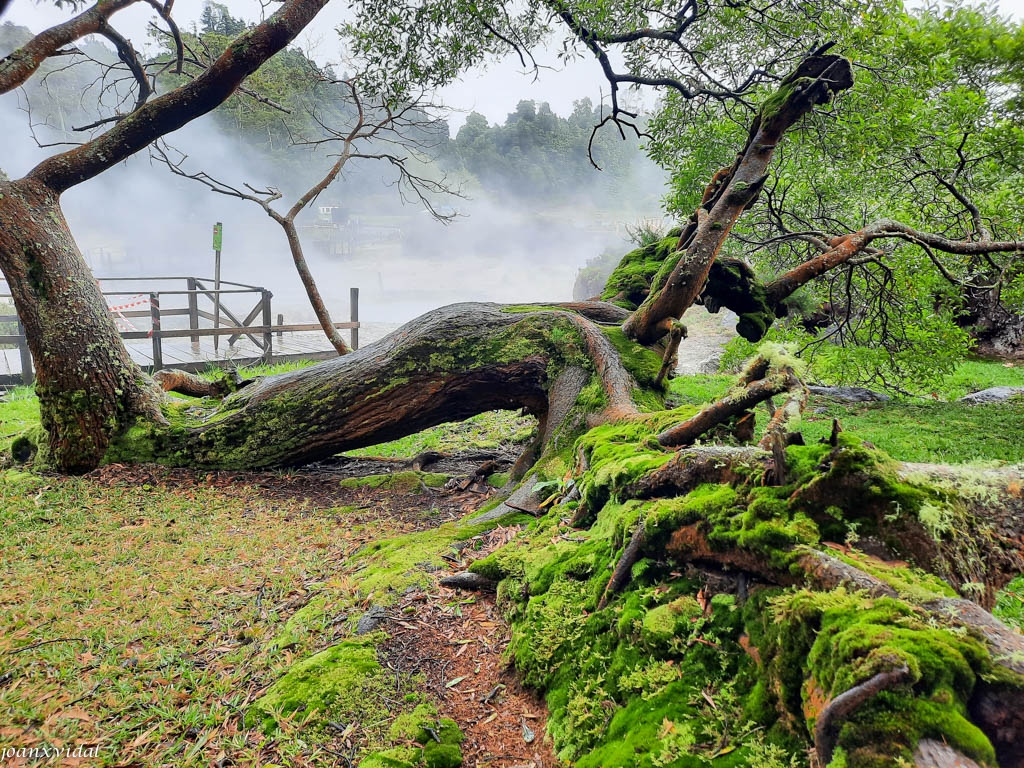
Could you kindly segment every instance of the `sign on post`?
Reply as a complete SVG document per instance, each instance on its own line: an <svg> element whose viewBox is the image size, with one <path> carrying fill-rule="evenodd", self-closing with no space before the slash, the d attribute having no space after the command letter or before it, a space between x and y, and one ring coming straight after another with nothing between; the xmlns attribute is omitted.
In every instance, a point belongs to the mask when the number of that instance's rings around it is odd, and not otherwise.
<svg viewBox="0 0 1024 768"><path fill-rule="evenodd" d="M214 287L214 329L219 329L221 304L220 295L221 269L221 256L223 237L223 225L220 221L214 225L213 232L213 248L215 252ZM215 351L219 349L219 335L215 334L213 338Z"/></svg>

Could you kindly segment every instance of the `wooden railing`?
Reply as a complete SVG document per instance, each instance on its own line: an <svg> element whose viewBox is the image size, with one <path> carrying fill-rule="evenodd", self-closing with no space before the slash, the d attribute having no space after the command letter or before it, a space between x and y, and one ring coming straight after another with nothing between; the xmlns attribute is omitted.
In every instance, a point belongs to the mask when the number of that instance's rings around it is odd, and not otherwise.
<svg viewBox="0 0 1024 768"><path fill-rule="evenodd" d="M212 337L216 349L220 339L226 336L229 347L245 336L259 349L259 359L268 365L274 361L274 336L281 337L284 333L322 330L318 323L284 324L282 315L277 315L277 324L272 323L272 293L265 288L221 280L219 290L213 287L213 280L188 276L133 278L100 278L100 284L133 282L149 286L153 283L175 281L184 284L185 289L151 290L102 290L124 340L150 339L153 371L165 367L163 344L165 340L190 338L194 354L198 355L201 338ZM23 326L16 314L0 315L0 323L16 323L16 333L0 335L0 344L15 345L19 351L23 384L31 384L34 378L32 361ZM358 310L359 288L350 288L350 322L336 323L337 328L350 330L352 349L358 348L359 316ZM226 298L241 300L247 297L256 299L248 313L235 312L225 305ZM188 328L165 328L165 318L188 318ZM0 293L0 302L12 300L10 293ZM137 328L132 320L143 320L146 327ZM166 367L176 367L173 362Z"/></svg>

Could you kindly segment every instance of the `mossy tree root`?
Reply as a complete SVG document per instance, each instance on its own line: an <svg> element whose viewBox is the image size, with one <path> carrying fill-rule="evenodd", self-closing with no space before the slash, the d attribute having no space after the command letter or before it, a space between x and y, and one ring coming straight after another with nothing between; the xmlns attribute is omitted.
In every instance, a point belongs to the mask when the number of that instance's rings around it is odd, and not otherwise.
<svg viewBox="0 0 1024 768"><path fill-rule="evenodd" d="M921 627L946 627L984 645L987 660L965 700L971 722L991 741L1002 765L1021 766L1010 758L1024 738L1024 637L1002 624L977 602L1021 569L1020 551L1024 540L1024 515L1020 514L1021 471L1015 468L986 469L982 478L971 468L931 468L930 472L920 465L859 466L850 459L851 441L845 437L817 465L810 480L806 473L795 481L809 491L793 490L788 503L816 522L824 520L829 505L845 505L843 494L874 482L921 482L922 476L941 478L969 500L966 505L979 517L985 508L1017 510L1017 514L998 513L991 523L980 522L970 538L990 542L990 550L977 551L972 544L962 557L982 559L986 590L964 590L972 599L951 597L938 579L930 587L909 587L914 577L904 574L903 555L919 566L933 570L938 561L921 542L928 537L953 560L959 537L937 544L930 537L945 538L913 512L884 506L888 513L877 518L875 539L889 542L894 536L914 543L911 550L879 556L831 554L812 544L772 544L768 551L724 539L707 519L690 522L665 530L664 522L655 524L655 537L642 517L635 530L647 532L642 540L634 535L614 570L623 584L638 557L687 563L714 572L740 572L755 576L760 582L785 587L807 587L822 594L838 590L867 599L897 601ZM619 500L670 499L716 483L750 487L771 468L772 457L765 452L748 448L716 448L687 449L618 492ZM854 711L882 692L899 689L899 695L913 695L901 663L835 694L812 721L815 743L822 765L831 760L843 722L856 716ZM613 575L601 601L603 607L620 587ZM784 646L790 641L784 631L775 642ZM859 461L871 454L859 448ZM968 759L954 748L949 754ZM813 675L809 665L802 677ZM951 497L946 503L960 504Z"/></svg>
<svg viewBox="0 0 1024 768"><path fill-rule="evenodd" d="M644 547L647 541L644 521L641 519L637 524L620 558L615 567L603 594L598 604L598 610L604 609L612 597L623 589L629 582L632 569Z"/></svg>
<svg viewBox="0 0 1024 768"><path fill-rule="evenodd" d="M686 338L686 327L680 322L677 321L673 323L672 328L669 334L669 340L666 346L663 358L663 362L655 381L655 386L661 386L675 369L678 363L677 352L682 339Z"/></svg>
<svg viewBox="0 0 1024 768"><path fill-rule="evenodd" d="M897 574L908 565L893 558L890 562L862 555L845 559L809 545L774 546L771 554L749 546L724 544L720 536L713 537L708 521L694 522L650 536L648 523L641 517L597 608L603 608L629 581L633 566L640 557L688 563L705 570L753 575L761 583L791 588L804 586L823 594L838 590L865 596L865 600L886 600L900 602L920 626L949 628L983 644L988 660L985 675L979 675L965 704L970 708L971 722L985 734L1001 757L1013 754L1024 734L1024 636L1014 632L973 601L926 590L909 599ZM741 484L758 475L757 466L770 469L770 455L753 449L717 449L684 450L667 466L650 473L620 492L620 500L636 497L662 499L686 492L713 483ZM832 759L842 725L880 692L899 689L902 695L912 695L905 665L900 664L838 692L816 716L807 715L822 766ZM1000 476L1011 494L1020 480L1019 471L1006 469ZM797 653L807 666L800 677L812 679L811 661ZM789 641L784 631L776 641L784 647ZM906 521L893 521L894 528L906 530ZM951 754L967 759L953 748ZM989 498L999 497L993 489ZM1000 765L1019 765L1003 761Z"/></svg>
<svg viewBox="0 0 1024 768"><path fill-rule="evenodd" d="M981 606L991 608L999 589L1024 570L1024 474L1019 467L976 468L887 461L876 468L857 466L871 451L865 448L851 448L852 438L841 432L837 436L839 444L823 456L814 478L793 490L788 503L806 511L820 524L829 522L828 509L840 505L858 509L859 524L871 528L871 553L892 561L907 560L938 575ZM685 495L703 484L756 485L765 483L776 462L771 453L751 447L702 446L679 451L669 461L629 483L618 493L621 499L645 500ZM876 485L875 497L864 496L864 488L880 480L893 495ZM899 501L917 507L916 511L896 506Z"/></svg>
<svg viewBox="0 0 1024 768"><path fill-rule="evenodd" d="M814 741L815 751L821 765L828 765L833 757L840 727L858 708L882 691L906 682L910 676L909 666L903 665L896 669L880 672L862 683L855 685L833 699L817 717L814 730Z"/></svg>
<svg viewBox="0 0 1024 768"><path fill-rule="evenodd" d="M779 436L784 437L788 425L797 421L806 403L807 391L793 369L793 361L783 354L775 361L763 356L755 357L747 366L738 383L727 395L683 422L660 433L656 438L664 448L691 446L698 438L726 420L749 411L758 404L785 392L789 395L783 406L776 410L770 422L761 447L770 447ZM779 477L785 473L780 470Z"/></svg>

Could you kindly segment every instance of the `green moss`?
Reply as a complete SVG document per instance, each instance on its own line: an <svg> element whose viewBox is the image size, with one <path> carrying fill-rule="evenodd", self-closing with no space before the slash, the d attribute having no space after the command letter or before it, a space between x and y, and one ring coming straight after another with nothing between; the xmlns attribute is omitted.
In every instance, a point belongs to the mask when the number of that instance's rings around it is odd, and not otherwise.
<svg viewBox="0 0 1024 768"><path fill-rule="evenodd" d="M381 751L373 752L363 757L359 763L360 768L414 768L422 764L423 748L398 747Z"/></svg>
<svg viewBox="0 0 1024 768"><path fill-rule="evenodd" d="M459 746L452 744L445 744L429 743L424 748L424 765L427 768L457 768L462 765L463 761L462 755Z"/></svg>
<svg viewBox="0 0 1024 768"><path fill-rule="evenodd" d="M764 633L757 638L767 666L779 675L781 705L802 719L811 686L828 700L879 673L905 666L909 671L908 682L888 690L864 703L840 730L839 743L851 765L878 765L878 756L909 758L921 737L943 740L984 765L995 765L994 749L985 737L966 717L968 701L978 677L988 672L992 662L983 644L966 633L935 624L930 617L903 599L873 598L839 589L826 594L799 590L768 599L770 619L761 619ZM808 727L813 727L816 710L808 711Z"/></svg>
<svg viewBox="0 0 1024 768"><path fill-rule="evenodd" d="M631 311L635 310L644 300L659 274L667 264L674 265L680 252L676 251L679 235L677 231L659 241L627 253L609 277L601 296L603 300L613 302Z"/></svg>
<svg viewBox="0 0 1024 768"><path fill-rule="evenodd" d="M598 378L594 377L581 391L577 398L576 406L586 413L599 413L607 407L608 402L605 390Z"/></svg>
<svg viewBox="0 0 1024 768"><path fill-rule="evenodd" d="M433 573L447 564L443 556L456 556L466 549L480 546L480 540L473 537L492 529L496 525L514 525L533 519L525 513L511 513L497 520L479 524L471 524L464 521L450 522L429 530L416 532L393 538L377 540L355 554L353 560L358 582L358 594L361 599L385 603L412 586L428 586L434 582Z"/></svg>
<svg viewBox="0 0 1024 768"><path fill-rule="evenodd" d="M627 337L619 326L612 327L602 327L602 331L615 348L623 364L645 391L653 388L662 365L662 359L649 349Z"/></svg>
<svg viewBox="0 0 1024 768"><path fill-rule="evenodd" d="M392 692L394 677L383 670L377 660L375 645L372 639L345 641L291 666L283 677L271 686L264 695L251 706L246 715L246 721L249 726L261 727L269 734L282 719L301 712L304 720L315 718L321 721L336 719L346 722L359 718L365 708L365 702L377 694L386 694Z"/></svg>
<svg viewBox="0 0 1024 768"><path fill-rule="evenodd" d="M669 603L655 607L648 611L642 620L642 637L649 646L656 646L670 643L672 639L678 636L689 637L689 626L703 615L703 610L695 598L689 595L684 595Z"/></svg>
<svg viewBox="0 0 1024 768"><path fill-rule="evenodd" d="M832 552L834 556L856 567L888 584L902 596L910 600L921 603L943 597L955 598L960 596L948 583L936 576L916 568L888 563L854 551Z"/></svg>
<svg viewBox="0 0 1024 768"><path fill-rule="evenodd" d="M782 109L790 98L797 87L804 87L813 82L812 78L803 78L796 78L790 82L785 82L763 101L759 114L762 123L768 122Z"/></svg>

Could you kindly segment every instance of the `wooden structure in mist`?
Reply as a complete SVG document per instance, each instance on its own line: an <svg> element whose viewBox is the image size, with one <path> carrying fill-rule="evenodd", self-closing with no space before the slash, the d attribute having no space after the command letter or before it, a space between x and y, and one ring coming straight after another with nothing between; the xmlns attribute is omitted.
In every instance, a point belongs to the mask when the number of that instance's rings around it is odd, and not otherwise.
<svg viewBox="0 0 1024 768"><path fill-rule="evenodd" d="M175 368L197 372L206 368L266 364L304 359L325 359L336 356L318 323L285 324L281 313L273 322L272 293L267 288L221 280L219 291L213 288L214 280L189 276L99 279L111 313L133 359L148 369ZM7 371L0 370L0 384L31 384L34 378L32 359L22 325L16 314L0 314L0 353L7 361ZM349 330L353 350L359 345L359 288L350 288L350 321L336 324L336 328ZM2 345L14 345L21 372L14 373ZM13 304L10 293L0 291L0 304ZM116 290L129 283L144 285L143 290ZM226 337L228 344L220 348L211 342ZM252 307L239 312L238 306Z"/></svg>

